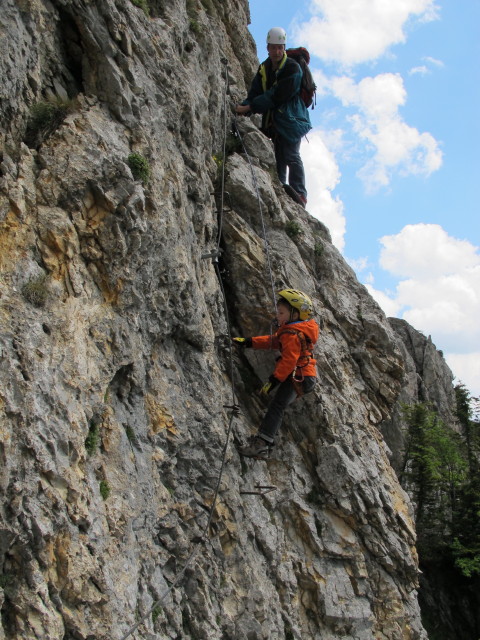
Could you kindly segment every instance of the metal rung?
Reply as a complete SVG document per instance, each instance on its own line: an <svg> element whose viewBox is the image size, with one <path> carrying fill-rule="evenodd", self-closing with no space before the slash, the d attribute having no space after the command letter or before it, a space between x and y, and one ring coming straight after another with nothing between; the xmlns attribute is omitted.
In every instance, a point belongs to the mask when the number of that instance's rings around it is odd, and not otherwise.
<svg viewBox="0 0 480 640"><path fill-rule="evenodd" d="M218 261L218 260L221 255L223 250L221 249L215 249L208 253L202 254L201 258L203 259L207 259L211 258L214 261Z"/></svg>
<svg viewBox="0 0 480 640"><path fill-rule="evenodd" d="M240 491L241 496L242 495L258 495L262 496L272 491L277 490L277 486L261 485L255 485L256 490L258 491Z"/></svg>
<svg viewBox="0 0 480 640"><path fill-rule="evenodd" d="M240 407L238 404L234 404L232 405L223 405L223 408L231 410L234 415L239 415L240 413Z"/></svg>
<svg viewBox="0 0 480 640"><path fill-rule="evenodd" d="M224 206L224 211L233 211L231 196L229 192L224 190L223 194L224 198L228 201L228 208L227 210ZM211 192L210 195L221 198L222 194L222 192ZM217 213L221 213L221 211L217 210Z"/></svg>

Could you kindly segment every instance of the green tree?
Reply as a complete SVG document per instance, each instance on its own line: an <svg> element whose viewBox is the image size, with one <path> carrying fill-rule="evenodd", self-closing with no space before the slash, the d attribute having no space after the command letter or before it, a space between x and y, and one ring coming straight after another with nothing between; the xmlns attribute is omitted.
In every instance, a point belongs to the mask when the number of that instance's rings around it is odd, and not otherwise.
<svg viewBox="0 0 480 640"><path fill-rule="evenodd" d="M404 415L408 428L404 466L399 479L414 501L418 537L417 544L421 561L454 564L465 577L480 575L480 422L473 418L473 403L469 393L462 384L455 388L457 425L446 426L428 404L419 403L404 408Z"/></svg>
<svg viewBox="0 0 480 640"><path fill-rule="evenodd" d="M452 549L455 560L455 564L465 576L470 577L475 574L480 576L480 424L478 420L473 418L473 406L478 400L471 397L464 385L459 385L455 388L457 403L457 416L459 420L466 444L468 467L468 474L460 496L459 507L454 524Z"/></svg>
<svg viewBox="0 0 480 640"><path fill-rule="evenodd" d="M437 559L445 553L449 553L450 546L452 542L452 531L456 529L455 522L458 516L462 491L466 481L468 467L466 457L466 448L460 435L441 421L436 413L427 404L419 403L403 409L408 428L407 448L404 467L400 480L414 500L419 552L423 559Z"/></svg>
<svg viewBox="0 0 480 640"><path fill-rule="evenodd" d="M456 414L461 426L466 441L469 469L471 475L478 473L480 456L480 432L478 419L474 421L472 407L474 403L478 403L478 399L472 398L469 392L463 384L460 384L455 387L456 401Z"/></svg>

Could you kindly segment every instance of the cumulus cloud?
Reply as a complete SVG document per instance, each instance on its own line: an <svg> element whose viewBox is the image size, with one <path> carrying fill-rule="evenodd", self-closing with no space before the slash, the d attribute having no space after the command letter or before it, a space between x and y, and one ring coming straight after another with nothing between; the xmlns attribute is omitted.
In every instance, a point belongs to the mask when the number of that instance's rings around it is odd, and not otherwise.
<svg viewBox="0 0 480 640"><path fill-rule="evenodd" d="M320 130L315 130L308 134L308 142L302 142L302 156L305 168L306 180L308 188L308 209L309 213L320 220L328 227L331 234L333 243L341 251L344 247L344 238L346 226L343 203L339 198L333 196L332 192L340 180L340 170L333 154L327 147Z"/></svg>
<svg viewBox="0 0 480 640"><path fill-rule="evenodd" d="M393 45L405 42L405 28L409 20L413 18L425 21L436 19L437 14L434 0L386 0L375 2L368 0L313 0L310 9L313 17L308 21L299 24L294 31L294 38L303 41L313 54L326 61L332 61L349 66L377 59Z"/></svg>
<svg viewBox="0 0 480 640"><path fill-rule="evenodd" d="M330 78L325 74L323 70L311 66L310 69L313 76L314 81L316 85L316 94L317 100L320 100L322 96L324 96L328 94L330 90Z"/></svg>
<svg viewBox="0 0 480 640"><path fill-rule="evenodd" d="M442 165L442 153L439 143L430 133L419 131L405 122L398 111L406 103L406 93L402 78L399 74L386 73L364 78L357 83L349 74L330 78L323 70L313 69L319 99L331 93L345 106L345 123L355 139L350 151L365 158L357 175L363 182L368 193L373 193L381 188L388 187L395 173L402 176L417 175L427 177ZM435 0L354 0L312 0L310 7L311 19L293 26L293 39L306 45L314 56L340 65L343 71L363 62L375 60L387 53L390 46L406 40L406 27L413 20L431 20L437 18ZM424 57L421 65L412 69L410 73L427 73L432 66L442 66L442 62L431 57Z"/></svg>
<svg viewBox="0 0 480 640"><path fill-rule="evenodd" d="M386 270L397 276L408 277L425 280L433 277L437 278L449 275L455 275L479 264L478 249L466 240L461 240L451 237L440 225L420 223L415 225L407 225L396 235L382 237L380 241L382 248L380 255L380 265Z"/></svg>
<svg viewBox="0 0 480 640"><path fill-rule="evenodd" d="M349 118L354 132L373 153L357 174L362 179L368 192L373 192L389 184L395 170L404 176L413 174L428 176L442 165L442 152L436 139L428 132L422 133L402 120L399 109L406 102L406 93L402 78L399 74L386 73L371 77L366 77L357 83L351 78L347 76L332 78L331 87L333 93L345 107L355 107L359 112Z"/></svg>
<svg viewBox="0 0 480 640"><path fill-rule="evenodd" d="M369 265L369 261L368 257L364 256L357 259L346 258L347 262L352 268L353 269L358 272L358 271L362 272L366 270L367 269Z"/></svg>
<svg viewBox="0 0 480 640"><path fill-rule="evenodd" d="M480 339L480 250L467 241L451 237L439 225L431 224L408 225L398 234L381 238L382 249L380 259L381 266L392 274L404 278L399 282L393 296L380 292L368 285L369 291L388 315L399 315L417 329L431 336L436 346L447 354L446 358L457 378L463 381L473 393L480 393L480 373L478 347Z"/></svg>
<svg viewBox="0 0 480 640"><path fill-rule="evenodd" d="M334 95L341 101L344 106L358 106L364 114L374 121L389 119L397 113L399 107L405 103L406 93L400 74L385 73L372 77L365 77L358 84L349 76L343 76L333 77L331 81L331 87Z"/></svg>
<svg viewBox="0 0 480 640"><path fill-rule="evenodd" d="M374 288L372 285L367 282L364 282L365 286L370 294L379 305L387 316L392 317L396 317L400 311L401 305L397 301L393 299L386 293Z"/></svg>
<svg viewBox="0 0 480 640"><path fill-rule="evenodd" d="M465 354L449 353L445 354L445 358L449 366L453 372L456 372L457 381L464 384L474 397L480 397L480 351Z"/></svg>

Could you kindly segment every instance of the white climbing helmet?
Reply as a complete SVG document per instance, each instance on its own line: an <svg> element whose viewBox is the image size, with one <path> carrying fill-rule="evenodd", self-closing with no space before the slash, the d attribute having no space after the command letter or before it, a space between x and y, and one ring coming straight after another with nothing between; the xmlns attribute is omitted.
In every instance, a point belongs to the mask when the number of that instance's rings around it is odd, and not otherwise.
<svg viewBox="0 0 480 640"><path fill-rule="evenodd" d="M286 31L280 27L274 27L269 30L267 37L267 44L281 44L286 45L287 37Z"/></svg>

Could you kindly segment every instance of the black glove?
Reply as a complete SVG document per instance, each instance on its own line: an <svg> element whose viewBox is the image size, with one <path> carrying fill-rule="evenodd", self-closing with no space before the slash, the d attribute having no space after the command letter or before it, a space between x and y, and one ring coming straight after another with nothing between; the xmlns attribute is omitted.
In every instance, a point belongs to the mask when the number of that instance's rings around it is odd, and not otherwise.
<svg viewBox="0 0 480 640"><path fill-rule="evenodd" d="M252 346L252 338L234 337L233 336L232 341L236 346L238 346L246 348L251 348Z"/></svg>

